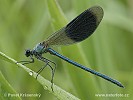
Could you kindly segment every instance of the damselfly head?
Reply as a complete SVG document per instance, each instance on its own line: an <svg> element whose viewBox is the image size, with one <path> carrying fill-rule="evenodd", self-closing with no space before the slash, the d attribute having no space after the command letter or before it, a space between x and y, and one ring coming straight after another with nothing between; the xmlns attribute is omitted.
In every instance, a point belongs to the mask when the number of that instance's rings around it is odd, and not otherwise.
<svg viewBox="0 0 133 100"><path fill-rule="evenodd" d="M29 57L31 54L32 56L32 54L31 50L27 49L26 51L25 49L25 53L26 57Z"/></svg>

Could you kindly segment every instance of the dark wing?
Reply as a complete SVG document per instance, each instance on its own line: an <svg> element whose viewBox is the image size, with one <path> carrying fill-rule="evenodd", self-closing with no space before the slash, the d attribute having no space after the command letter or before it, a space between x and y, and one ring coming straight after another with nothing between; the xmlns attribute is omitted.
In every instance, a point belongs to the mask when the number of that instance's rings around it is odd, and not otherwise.
<svg viewBox="0 0 133 100"><path fill-rule="evenodd" d="M82 41L89 37L96 29L101 21L103 17L103 9L99 6L95 6L88 9L83 12L69 23L66 27L64 27L50 36L50 37L44 42L50 46L51 45L66 45L71 44Z"/></svg>

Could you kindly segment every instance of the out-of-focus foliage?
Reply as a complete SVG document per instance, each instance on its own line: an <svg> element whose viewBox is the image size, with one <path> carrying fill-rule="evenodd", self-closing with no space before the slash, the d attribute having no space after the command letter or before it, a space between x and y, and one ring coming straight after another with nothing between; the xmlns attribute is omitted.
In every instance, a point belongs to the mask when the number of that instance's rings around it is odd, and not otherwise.
<svg viewBox="0 0 133 100"><path fill-rule="evenodd" d="M86 66L96 70L112 77L120 81L125 87L124 89L116 86L102 79L73 66L53 56L47 54L43 55L57 63L57 67L54 79L54 83L70 93L83 100L93 99L98 100L119 100L123 99L128 100L132 100L133 86L132 82L133 72L133 45L133 10L132 3L133 5L133 0L56 0L65 17L69 21L70 21L86 9L92 6L97 5L101 6L104 10L104 17L98 28L92 36L78 45L68 46L61 46L62 52L56 48L53 48L56 50L73 60L74 60ZM48 6L51 10L52 8L46 0L0 0L0 51L3 52L18 61L23 60L28 60L24 54L26 48L32 48L38 43L45 39L59 28L61 26L53 27L53 22L56 22L56 25L58 25L58 21L54 20L54 18L50 16L50 13L55 13L55 9L49 12ZM47 91L45 91L41 85L33 78L29 76L26 72L16 66L1 60L0 61L0 69L3 75L17 93L40 93L42 96L38 99L44 100L57 100L54 96ZM128 94L128 97L98 97L94 95L99 94L121 94L123 95ZM35 64L26 65L35 71L39 70L44 64L36 60ZM51 72L49 68L47 68L40 74L49 80L51 80ZM30 98L26 97L22 99L28 100L32 99L35 100L39 98L34 97Z"/></svg>

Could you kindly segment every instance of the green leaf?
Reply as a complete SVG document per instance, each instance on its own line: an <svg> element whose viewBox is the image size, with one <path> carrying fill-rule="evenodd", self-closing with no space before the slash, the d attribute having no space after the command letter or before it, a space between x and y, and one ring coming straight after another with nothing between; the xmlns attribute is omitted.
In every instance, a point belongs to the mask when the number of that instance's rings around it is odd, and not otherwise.
<svg viewBox="0 0 133 100"><path fill-rule="evenodd" d="M47 90L58 98L58 99L62 100L66 99L64 100L78 100L78 98L77 98L71 94L65 91L59 87L55 85L53 85L54 92L52 91L51 86L51 82L47 80L40 75L37 77L37 81L43 86L45 90ZM35 78L36 78L37 74L37 73L28 68L20 63L15 63L18 62L8 56L1 52L0 53L0 57L1 59L11 63L15 64L19 67L20 67L27 72L32 76ZM3 91L2 88L1 90Z"/></svg>
<svg viewBox="0 0 133 100"><path fill-rule="evenodd" d="M17 91L16 93L15 90L13 88L12 86L11 88L11 86L4 77L1 72L0 70L0 100L9 100L11 98L13 100L21 100L19 96L14 96L12 95L17 95Z"/></svg>

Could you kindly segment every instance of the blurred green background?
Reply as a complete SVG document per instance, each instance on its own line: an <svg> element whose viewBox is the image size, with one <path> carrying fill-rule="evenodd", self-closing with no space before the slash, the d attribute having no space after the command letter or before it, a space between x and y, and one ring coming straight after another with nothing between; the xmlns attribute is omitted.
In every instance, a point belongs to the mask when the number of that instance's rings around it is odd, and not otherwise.
<svg viewBox="0 0 133 100"><path fill-rule="evenodd" d="M57 63L57 67L54 79L54 83L63 89L83 100L119 100L123 99L128 100L132 100L133 88L133 83L132 79L133 75L133 16L133 0L56 0L57 3L68 22L70 21L86 9L92 6L97 5L101 6L104 10L104 18L95 32L90 38L86 40L81 43L70 46L64 46L57 48L53 48L57 51L73 60L107 75L111 77L120 81L125 87L124 89L110 83L98 77L86 72L67 63L63 61L56 57L52 56L48 54L42 55L45 57L50 59ZM18 61L23 60L29 60L24 56L25 49L29 48L31 49L38 43L45 39L51 34L59 29L64 25L66 21L62 22L55 20L57 16L51 16L52 13L56 13L56 11L50 2L51 0L0 0L0 51ZM43 87L32 77L26 72L22 69L14 65L0 59L0 69L3 75L8 82L17 93L40 93L41 95L40 100L58 100L55 96L43 89ZM94 96L97 94L119 94L128 95L128 97L100 97ZM39 70L39 68L44 64L36 60L35 64L25 65L35 71ZM51 79L51 72L49 68L47 68L40 74L50 81ZM39 99L34 97L30 98L22 98L22 99L29 100L33 99L34 100ZM4 98L8 100L10 98ZM0 92L2 91L0 88Z"/></svg>

